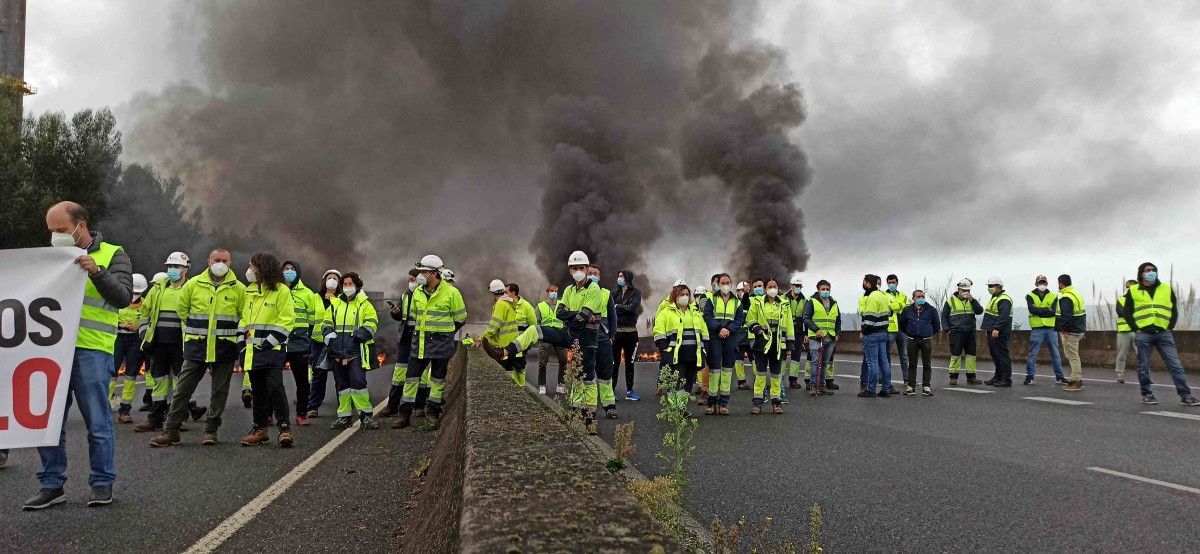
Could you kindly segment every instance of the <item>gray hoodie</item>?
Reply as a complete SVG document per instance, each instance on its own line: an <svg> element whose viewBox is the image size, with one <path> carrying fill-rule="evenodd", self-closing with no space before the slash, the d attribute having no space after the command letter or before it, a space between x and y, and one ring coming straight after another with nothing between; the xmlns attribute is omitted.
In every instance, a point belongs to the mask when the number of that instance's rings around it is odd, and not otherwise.
<svg viewBox="0 0 1200 554"><path fill-rule="evenodd" d="M116 309L126 308L132 301L132 263L127 253L121 248L113 255L108 268L102 268L94 275L90 276L91 281L105 302ZM92 242L87 250L89 254L96 252L100 247L103 238L101 233L94 231L90 231Z"/></svg>

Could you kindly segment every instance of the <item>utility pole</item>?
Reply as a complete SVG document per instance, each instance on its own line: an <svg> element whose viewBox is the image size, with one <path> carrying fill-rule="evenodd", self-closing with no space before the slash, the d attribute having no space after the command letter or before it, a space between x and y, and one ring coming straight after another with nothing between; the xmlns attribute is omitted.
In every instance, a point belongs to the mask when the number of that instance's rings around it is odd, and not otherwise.
<svg viewBox="0 0 1200 554"><path fill-rule="evenodd" d="M26 0L0 0L0 97L12 107L12 115L18 125L23 116L23 96L33 94L37 91L24 80L24 66L26 7Z"/></svg>

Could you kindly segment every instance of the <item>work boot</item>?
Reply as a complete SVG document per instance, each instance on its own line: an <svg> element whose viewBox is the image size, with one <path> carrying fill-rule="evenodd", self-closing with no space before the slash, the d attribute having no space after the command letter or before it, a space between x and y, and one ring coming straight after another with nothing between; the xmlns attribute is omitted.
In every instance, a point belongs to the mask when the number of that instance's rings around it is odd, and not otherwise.
<svg viewBox="0 0 1200 554"><path fill-rule="evenodd" d="M421 418L426 417L426 410L422 408L414 408L412 413L412 417L416 417Z"/></svg>
<svg viewBox="0 0 1200 554"><path fill-rule="evenodd" d="M132 416L128 413L120 413L118 416L118 423L123 424L129 424L133 422Z"/></svg>
<svg viewBox="0 0 1200 554"><path fill-rule="evenodd" d="M401 411L398 415L397 419L392 423L391 428L396 429L403 429L409 427L411 424L411 415L409 412Z"/></svg>
<svg viewBox="0 0 1200 554"><path fill-rule="evenodd" d="M811 381L809 379L805 379L804 382L804 387L806 391L810 391L813 389L813 385Z"/></svg>
<svg viewBox="0 0 1200 554"><path fill-rule="evenodd" d="M793 376L788 376L788 388L793 389L801 388L798 383L798 378Z"/></svg>
<svg viewBox="0 0 1200 554"><path fill-rule="evenodd" d="M697 406L703 406L707 405L708 401L708 393L702 390L697 397Z"/></svg>
<svg viewBox="0 0 1200 554"><path fill-rule="evenodd" d="M1068 392L1081 392L1083 388L1082 381L1070 380L1062 389L1063 391Z"/></svg>
<svg viewBox="0 0 1200 554"><path fill-rule="evenodd" d="M269 436L266 428L262 428L254 426L247 435L242 438L241 443L244 446L254 446L263 445L269 443Z"/></svg>
<svg viewBox="0 0 1200 554"><path fill-rule="evenodd" d="M360 414L360 427L364 429L374 430L379 428L379 424L373 418L372 414Z"/></svg>
<svg viewBox="0 0 1200 554"><path fill-rule="evenodd" d="M352 417L347 416L342 416L344 417L339 417L331 423L330 429L335 430L343 430L349 428L353 423Z"/></svg>
<svg viewBox="0 0 1200 554"><path fill-rule="evenodd" d="M392 417L396 413L386 406L374 414L378 418L383 419Z"/></svg>
<svg viewBox="0 0 1200 554"><path fill-rule="evenodd" d="M718 411L721 416L726 416L730 415L730 411L727 405L723 404L719 406Z"/></svg>
<svg viewBox="0 0 1200 554"><path fill-rule="evenodd" d="M284 427L280 429L277 441L279 448L291 448L294 444L294 436L290 428L291 427Z"/></svg>
<svg viewBox="0 0 1200 554"><path fill-rule="evenodd" d="M716 406L711 404L706 407L705 412L706 415L715 415L717 412Z"/></svg>
<svg viewBox="0 0 1200 554"><path fill-rule="evenodd" d="M598 435L598 425L593 412L590 410L584 410L584 420L587 433L590 436L594 436Z"/></svg>
<svg viewBox="0 0 1200 554"><path fill-rule="evenodd" d="M872 398L876 397L876 393L868 390L864 387L856 397L863 398Z"/></svg>
<svg viewBox="0 0 1200 554"><path fill-rule="evenodd" d="M759 404L754 404L752 407L751 411L751 415L760 415L761 413L761 405Z"/></svg>
<svg viewBox="0 0 1200 554"><path fill-rule="evenodd" d="M977 386L983 383L978 379L977 379L976 375L972 373L968 373L967 376L968 380L967 384L970 386Z"/></svg>
<svg viewBox="0 0 1200 554"><path fill-rule="evenodd" d="M507 357L507 351L492 344L489 339L485 338L482 341L482 347L486 354L498 363L503 363Z"/></svg>
<svg viewBox="0 0 1200 554"><path fill-rule="evenodd" d="M949 386L958 386L958 374L950 374L949 381Z"/></svg>
<svg viewBox="0 0 1200 554"><path fill-rule="evenodd" d="M999 386L999 381L994 377L990 379L983 383L989 386Z"/></svg>
<svg viewBox="0 0 1200 554"><path fill-rule="evenodd" d="M317 409L311 409L307 411L306 417L310 419L314 419L319 417L319 414Z"/></svg>
<svg viewBox="0 0 1200 554"><path fill-rule="evenodd" d="M737 390L750 390L750 388L746 380L738 380L737 386Z"/></svg>
<svg viewBox="0 0 1200 554"><path fill-rule="evenodd" d="M833 379L825 379L825 388L829 390L839 390L840 388Z"/></svg>
<svg viewBox="0 0 1200 554"><path fill-rule="evenodd" d="M614 420L619 418L617 411L615 407L611 407L609 408L605 408L605 418Z"/></svg>
<svg viewBox="0 0 1200 554"><path fill-rule="evenodd" d="M206 433L202 436L201 445L204 446L215 446L217 443L217 436L213 433Z"/></svg>
<svg viewBox="0 0 1200 554"><path fill-rule="evenodd" d="M882 398L886 398L891 397L892 393L890 388L882 388L875 396Z"/></svg>
<svg viewBox="0 0 1200 554"><path fill-rule="evenodd" d="M772 413L777 415L783 413L783 408L781 403L777 402L772 402Z"/></svg>
<svg viewBox="0 0 1200 554"><path fill-rule="evenodd" d="M251 389L244 389L241 394L241 397L244 407L248 409L253 407L253 397Z"/></svg>
<svg viewBox="0 0 1200 554"><path fill-rule="evenodd" d="M200 421L204 416L207 412L207 407L203 407L199 406L195 401L190 401L188 408L189 413L193 421Z"/></svg>
<svg viewBox="0 0 1200 554"><path fill-rule="evenodd" d="M1011 380L1002 380L997 386L996 384L997 387L1006 388L1010 388L1014 385L1013 384Z"/></svg>
<svg viewBox="0 0 1200 554"><path fill-rule="evenodd" d="M179 444L182 441L178 432L164 431L149 441L149 445L152 447L165 447Z"/></svg>
<svg viewBox="0 0 1200 554"><path fill-rule="evenodd" d="M151 423L147 421L147 422L140 423L134 426L133 431L136 433L158 432L162 431L162 426L156 426Z"/></svg>

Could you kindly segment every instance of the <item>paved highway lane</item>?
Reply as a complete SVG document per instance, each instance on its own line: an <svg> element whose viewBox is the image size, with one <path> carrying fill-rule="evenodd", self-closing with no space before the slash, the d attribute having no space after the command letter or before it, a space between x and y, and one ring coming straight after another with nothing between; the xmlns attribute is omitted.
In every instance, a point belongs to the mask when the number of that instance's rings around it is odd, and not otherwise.
<svg viewBox="0 0 1200 554"><path fill-rule="evenodd" d="M328 428L337 406L331 377L322 416L310 427L296 427L297 447L282 450L275 446L247 448L237 442L251 426L251 411L241 406L239 386L231 391L218 447L199 446L201 423L192 423L180 446L153 450L147 445L150 435L132 433L132 425L118 425L116 503L105 508L86 508L88 463L84 425L74 407L68 423L69 472L66 487L68 503L41 512L21 512L20 503L36 492L37 451L15 450L0 476L0 535L6 552L78 552L82 551L179 552L188 548L305 461L340 433ZM244 546L255 550L284 551L353 548L394 548L394 538L402 520L370 511L371 506L400 505L407 494L409 475L433 434L393 431L384 419L382 430L354 433L229 540L221 550ZM390 384L390 365L367 374L373 404L382 402ZM207 378L195 398L207 405L208 385ZM291 376L284 373L289 399L294 399Z"/></svg>

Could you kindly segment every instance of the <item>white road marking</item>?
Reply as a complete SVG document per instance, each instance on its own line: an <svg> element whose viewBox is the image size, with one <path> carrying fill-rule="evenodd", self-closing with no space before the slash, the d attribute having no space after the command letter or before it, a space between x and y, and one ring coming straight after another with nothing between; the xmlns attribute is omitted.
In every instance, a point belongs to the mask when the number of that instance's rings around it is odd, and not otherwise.
<svg viewBox="0 0 1200 554"><path fill-rule="evenodd" d="M1060 404L1075 406L1093 404L1093 402L1070 400L1048 397L1042 397L1022 397L1023 399Z"/></svg>
<svg viewBox="0 0 1200 554"><path fill-rule="evenodd" d="M1098 467L1087 467L1086 469L1097 472L1161 486L1181 491L1200 495L1200 489L1136 475Z"/></svg>
<svg viewBox="0 0 1200 554"><path fill-rule="evenodd" d="M267 507L272 502L280 496L361 428L356 424L340 433L266 489L236 512L224 520L220 524L185 551L189 554L209 553L214 551ZM386 399L375 406L373 411L377 412L388 403Z"/></svg>
<svg viewBox="0 0 1200 554"><path fill-rule="evenodd" d="M1081 380L1086 381L1104 383L1117 384L1117 380L1112 380L1089 378L1086 377ZM861 363L861 359L857 360L842 358L835 358L836 362ZM1170 388L1174 388L1174 384L1160 384L1152 383L1151 387ZM1125 382L1137 385L1136 368L1133 371L1134 376ZM1022 378L1026 376L1021 370L1013 373L1014 377ZM978 369L977 373L987 373L992 374L995 370L990 370ZM1036 379L1053 379L1053 376L1039 375ZM947 370L950 368L943 366L931 366L931 369L938 369ZM900 367L900 363L892 363L892 367Z"/></svg>
<svg viewBox="0 0 1200 554"><path fill-rule="evenodd" d="M970 388L956 387L944 387L939 390L949 391L953 391L970 393L981 394L990 394L996 392L992 390L986 390Z"/></svg>
<svg viewBox="0 0 1200 554"><path fill-rule="evenodd" d="M1141 412L1142 414L1160 416L1200 421L1200 415L1165 411L1148 411L1146 412Z"/></svg>

